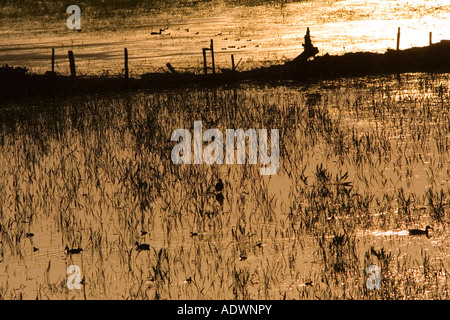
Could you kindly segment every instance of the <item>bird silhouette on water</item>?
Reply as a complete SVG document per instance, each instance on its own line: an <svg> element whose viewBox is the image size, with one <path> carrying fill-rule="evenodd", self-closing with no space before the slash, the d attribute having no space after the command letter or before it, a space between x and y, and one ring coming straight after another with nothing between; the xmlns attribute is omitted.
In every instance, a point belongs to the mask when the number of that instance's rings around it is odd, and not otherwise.
<svg viewBox="0 0 450 320"><path fill-rule="evenodd" d="M432 237L431 236L429 233L429 230L433 230L433 228L429 226L426 226L425 230L417 229L413 229L409 230L409 235L415 236L419 236L424 235L428 238Z"/></svg>
<svg viewBox="0 0 450 320"><path fill-rule="evenodd" d="M224 184L222 180L222 179L219 178L218 181L215 186L215 193L216 200L221 204L219 205L223 205L224 200L224 196L222 192L224 189Z"/></svg>
<svg viewBox="0 0 450 320"><path fill-rule="evenodd" d="M137 242L135 243L136 249L136 250L141 251L150 250L150 245L148 244L143 243L141 244Z"/></svg>
<svg viewBox="0 0 450 320"><path fill-rule="evenodd" d="M163 29L159 29L159 32L151 32L151 35L160 35L163 33L161 32L165 30Z"/></svg>
<svg viewBox="0 0 450 320"><path fill-rule="evenodd" d="M82 253L80 252L84 250L82 248L78 248L68 249L70 248L66 245L65 249L64 251L66 255L73 254L77 254Z"/></svg>
<svg viewBox="0 0 450 320"><path fill-rule="evenodd" d="M223 191L224 187L224 185L222 179L218 179L218 181L216 185L215 184L215 188L216 192L220 192Z"/></svg>
<svg viewBox="0 0 450 320"><path fill-rule="evenodd" d="M223 205L224 201L224 197L222 193L221 192L216 194L216 200L221 204L219 205Z"/></svg>

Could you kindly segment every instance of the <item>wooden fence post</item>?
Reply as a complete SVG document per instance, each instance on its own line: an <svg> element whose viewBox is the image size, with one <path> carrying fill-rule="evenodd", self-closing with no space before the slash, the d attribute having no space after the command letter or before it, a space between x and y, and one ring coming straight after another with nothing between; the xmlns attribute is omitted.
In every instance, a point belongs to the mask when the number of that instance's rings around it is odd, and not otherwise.
<svg viewBox="0 0 450 320"><path fill-rule="evenodd" d="M208 49L204 48L202 49L203 57L203 62L204 74L207 74L207 69L206 54L206 50Z"/></svg>
<svg viewBox="0 0 450 320"><path fill-rule="evenodd" d="M400 27L398 27L397 40L397 51L399 50L400 40Z"/></svg>
<svg viewBox="0 0 450 320"><path fill-rule="evenodd" d="M215 74L215 67L214 52L213 43L213 39L211 39L210 42L210 46L212 61L212 73Z"/></svg>
<svg viewBox="0 0 450 320"><path fill-rule="evenodd" d="M51 66L51 70L52 74L54 74L54 70L55 56L55 50L56 49L52 48L52 57Z"/></svg>
<svg viewBox="0 0 450 320"><path fill-rule="evenodd" d="M72 77L76 77L76 69L74 55L72 51L68 51L69 60L70 64L70 72Z"/></svg>
<svg viewBox="0 0 450 320"><path fill-rule="evenodd" d="M126 47L124 50L124 65L125 79L128 79L129 78L128 61L128 51Z"/></svg>
<svg viewBox="0 0 450 320"><path fill-rule="evenodd" d="M172 72L170 73L177 74L177 72L170 63L168 63L166 64L167 68Z"/></svg>

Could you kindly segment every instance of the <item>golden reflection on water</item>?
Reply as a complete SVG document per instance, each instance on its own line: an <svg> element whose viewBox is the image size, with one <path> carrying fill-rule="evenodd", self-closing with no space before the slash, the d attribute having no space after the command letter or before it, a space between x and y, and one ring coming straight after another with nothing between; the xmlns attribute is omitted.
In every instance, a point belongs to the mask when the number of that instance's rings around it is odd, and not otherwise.
<svg viewBox="0 0 450 320"><path fill-rule="evenodd" d="M18 17L5 21L0 29L0 64L23 65L36 72L43 73L50 68L51 48L56 48L56 71L68 75L67 50L74 50L79 74L116 75L123 73L123 48L128 47L131 76L138 77L145 72L164 71L168 61L178 70L201 71L203 67L201 49L209 46L210 39L214 39L217 68L231 68L230 54L234 54L238 62L242 58L238 70L242 70L295 58L302 50L303 37L307 26L311 29L312 42L320 49L320 55L362 51L383 52L396 47L397 28L401 27L400 49L416 46L426 46L429 42L429 32L433 32L433 43L449 37L450 23L448 18L450 6L446 0L423 1L397 0L382 1L374 0L353 0L337 1L318 0L295 3L258 5L254 6L228 6L219 0L193 8L167 8L162 12L136 10L132 13L106 13L94 19L88 9L83 18L82 32L69 32L56 13L54 17L41 22L40 17ZM161 35L151 35L151 31L166 29Z"/></svg>
<svg viewBox="0 0 450 320"><path fill-rule="evenodd" d="M349 297L367 299L447 297L448 233L445 226L449 218L448 198L450 182L448 167L449 135L448 91L439 89L448 82L448 75L418 75L331 81L306 87L289 84L274 87L250 85L218 90L198 89L153 93L146 92L58 101L50 111L37 109L30 119L22 115L17 127L9 125L24 106L2 113L2 136L0 150L1 251L0 274L0 295L7 299L85 299L333 299ZM175 128L192 129L194 118L220 128L280 128L280 172L275 176L261 177L259 165L172 165L169 154L174 144L169 138ZM367 291L365 269L372 263L383 269L383 291ZM81 290L67 290L66 282L68 265L79 265L86 280ZM409 228L422 228L431 224L434 230L431 238L411 238L405 234ZM224 181L224 204L220 205L212 188L220 176ZM80 254L64 255L65 245L85 250ZM151 244L151 251L136 251L135 242Z"/></svg>

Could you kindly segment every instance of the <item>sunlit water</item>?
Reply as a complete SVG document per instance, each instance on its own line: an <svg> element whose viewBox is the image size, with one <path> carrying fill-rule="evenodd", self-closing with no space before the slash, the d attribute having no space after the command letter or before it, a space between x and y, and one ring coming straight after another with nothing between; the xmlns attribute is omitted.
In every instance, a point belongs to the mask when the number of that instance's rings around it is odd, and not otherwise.
<svg viewBox="0 0 450 320"><path fill-rule="evenodd" d="M433 298L420 291L420 285L434 286L432 279L423 280L425 270L434 270L436 277L445 274L450 254L446 224L450 178L448 168L449 151L448 116L448 76L420 74L332 81L303 86L287 82L276 87L247 84L236 88L176 90L170 92L119 94L35 103L36 113L30 119L27 107L13 106L2 113L0 201L1 201L0 292L3 298L129 299L163 298L222 299L243 298L263 299L339 297L340 289L362 298L365 285L364 253L382 248L393 257L386 285L392 283L387 292L396 298ZM187 167L180 171L170 163L167 142L171 131L180 127L190 128L195 117L204 119L205 130L210 119L220 129L276 124L285 130L280 145L287 151L280 157L280 172L274 177L260 177L259 167L243 166L221 166ZM350 260L346 246L343 254L353 265L344 265L346 273L336 275L344 285L332 285L330 271L324 271L324 262L319 245L322 229L313 236L311 228L301 231L301 225L316 213L303 210L311 206L307 193L313 184L316 165L323 164L333 174L348 172L350 181L361 197L374 196L370 207L348 214L330 211L321 223L328 261L333 254L333 230L340 236L343 226L351 234L358 260ZM217 174L227 181L225 205L218 209L213 197L205 191ZM433 219L426 195L428 190L444 192L443 222ZM86 282L82 290L68 290L66 268L73 264L80 266ZM409 236L408 228L422 228L433 225L432 238ZM341 130L350 149L341 157L336 154ZM134 248L135 241L149 243L155 251L138 253ZM65 244L85 249L82 254L70 256L64 254ZM321 129L324 124L331 125L333 129L312 138L306 133ZM236 274L252 278L241 293ZM354 155L360 149L350 140L352 129L360 139L362 156ZM158 268L167 271L170 277L153 281ZM435 294L445 298L447 287L440 282ZM381 135L367 146L363 134ZM163 148L160 157L149 151L149 146ZM414 288L395 293L400 282ZM304 168L309 188L298 178ZM158 258L159 249L168 253L167 260ZM14 112L26 111L16 124ZM147 196L155 197L148 206L141 199ZM381 156L375 150L384 142L392 149L380 148ZM307 100L313 95L320 97L316 104ZM142 185L142 179L153 187L148 190ZM35 237L27 238L23 232L33 232ZM382 266L372 255L370 263ZM341 203L328 202L329 209ZM150 232L140 237L140 229ZM213 217L203 216L211 210Z"/></svg>
<svg viewBox="0 0 450 320"><path fill-rule="evenodd" d="M133 248L134 241L150 243L154 250L167 249L172 263L180 270L171 271L173 281L162 298L235 298L231 292L233 270L250 271L254 275L250 298L265 298L299 298L298 290L318 290L306 298L326 298L322 275L322 261L318 253L316 237L305 234L298 237L288 232L293 189L300 180L287 176L285 159L281 159L282 173L269 179L251 178L248 187L236 184L230 197L245 199L248 212L261 200L252 188L264 182L275 201L276 222L264 221L257 215L245 231L247 260L239 260L240 244L233 238L231 229L236 230L240 213L235 204L226 204L232 212L220 217L218 225L203 225L183 210L183 226L171 225L173 217L184 204L185 188L175 189L176 202L166 213L161 202L152 203L152 211L137 219L126 219L139 213L138 201L127 193L133 188L109 181L113 173L103 172L107 164L133 159L131 163L146 160L134 147L136 137L126 129L127 124L146 115L151 120L153 103L170 101L171 96L180 97L179 105L213 107L210 102L217 103L215 110L208 109L204 113L221 119L221 110L234 93L241 98L239 108L246 110L254 106L285 108L306 108L307 94L319 94L330 115L344 132L355 129L361 134L387 133L386 140L398 149L392 150L392 159L384 162L371 155L373 162L356 171L352 158L339 159L330 155L330 146L322 141L311 147L301 133L312 120L298 115L298 155L311 178L316 165L325 161L330 168L347 170L356 186L378 198L381 202L358 216L329 216L325 223L336 224L361 220L370 225L359 224L354 234L360 258L371 246L384 249L396 256L395 263L405 263L405 274L396 275L400 280L407 272L418 273L419 280L429 256L432 268L448 267L450 237L445 224L434 223L424 195L429 188L445 191L444 207L448 215L448 193L450 182L448 167L448 107L448 74L433 78L424 75L398 78L363 78L350 83L335 81L303 87L286 84L278 88L244 85L235 91L224 89L209 95L199 89L190 94L136 93L132 96L88 97L79 106L67 101L54 102L65 112L56 120L44 113L28 127L4 128L0 156L2 175L0 192L2 227L0 269L0 293L2 298L85 298L155 298L155 284L147 275L153 271L156 255L136 252ZM162 71L168 61L175 67L198 71L202 69L201 50L214 38L217 68L230 68L230 53L243 69L293 58L300 53L306 27L310 28L313 41L323 55L359 51L383 52L396 46L397 27L401 27L401 48L428 45L428 32L433 31L433 41L450 38L449 1L368 1L345 0L341 1L320 1L251 7L218 5L213 8L134 15L124 19L97 21L83 15L82 32L69 32L62 23L22 19L0 26L0 64L21 65L41 74L49 69L51 48L56 48L56 72L68 74L67 49L75 52L79 75L122 74L123 48L128 47L132 77L151 71ZM81 189L74 196L64 184L66 177L56 175L67 160L69 177L97 165L100 184L84 172ZM66 268L72 264L79 265L86 279L85 289L68 291L66 287ZM90 126L82 130L76 127L77 110L87 114L100 105L115 114L109 118L97 113L85 119ZM191 121L193 116L163 109L155 110L159 126L170 127L171 121L184 116ZM400 210L399 188L405 189L405 195L414 194L411 217ZM421 123L422 114L415 114L414 109L426 110L425 106L442 110L431 122ZM408 228L422 228L433 223L434 231L431 238L409 236ZM218 262L221 274L230 282L218 289L208 289L218 275L210 270ZM82 255L66 256L63 250L67 243L83 246ZM7 236L16 229L36 234L28 239L23 234L17 244ZM373 113L372 98L388 118L376 118ZM348 276L348 281L358 281L359 288L364 286L366 275L361 271L359 277ZM419 132L428 134L425 145L414 145ZM41 159L36 168L29 167L31 151ZM205 290L202 294L185 280L190 277ZM58 220L67 215L72 218L63 231ZM36 141L49 132L42 147ZM142 237L137 234L142 227L150 233ZM162 35L150 35L161 28L167 28ZM16 206L17 199L30 205L24 207ZM21 217L34 216L32 225ZM216 171L226 176L228 168L221 168ZM212 247L220 252L221 260L216 258ZM8 123L8 113L4 112L2 122ZM23 173L38 172L35 176L27 177ZM148 296L139 291L142 285L148 292ZM262 238L261 249L253 245ZM410 162L415 151L420 158ZM317 110L309 106L313 119ZM191 237L191 231L199 231L199 236ZM110 120L115 125L103 130ZM304 283L314 281L313 289ZM383 194L393 197L384 202ZM22 106L14 106L10 110L21 110ZM168 225L175 231L168 235ZM124 174L123 181L133 180ZM294 116L290 114L286 121L292 121ZM361 257L359 270L364 270ZM51 136L58 131L62 136ZM103 151L99 157L96 148Z"/></svg>
<svg viewBox="0 0 450 320"><path fill-rule="evenodd" d="M65 21L41 20L37 17L25 17L6 22L0 28L0 64L19 65L28 67L34 72L42 73L50 69L51 49L56 49L56 71L65 75L69 73L67 50L74 50L79 75L118 75L123 73L124 48L128 48L130 73L136 77L146 72L166 71L165 66L169 61L177 70L186 69L199 72L203 69L202 48L209 47L210 39L214 40L216 68L231 68L231 54L235 55L235 60L241 70L294 58L302 51L303 38L307 27L311 29L312 42L320 49L319 55L361 51L384 52L389 48L396 48L397 27L401 27L400 49L416 46L423 46L429 44L429 31L433 34L433 43L450 37L450 4L445 0L389 0L385 1L371 0L314 0L296 3L251 6L230 6L217 1L190 9L176 9L159 12L138 13L121 18L92 19L88 13L82 14L82 32L71 32L65 26ZM161 28L165 29L161 35L150 35Z"/></svg>

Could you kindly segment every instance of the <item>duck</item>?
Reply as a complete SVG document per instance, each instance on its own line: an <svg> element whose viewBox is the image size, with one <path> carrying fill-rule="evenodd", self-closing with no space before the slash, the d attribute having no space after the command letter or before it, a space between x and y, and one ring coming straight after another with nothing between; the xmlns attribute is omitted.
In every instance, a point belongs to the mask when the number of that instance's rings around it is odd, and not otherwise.
<svg viewBox="0 0 450 320"><path fill-rule="evenodd" d="M151 32L151 35L160 35L163 33L161 32L165 30L162 29L159 29L159 32Z"/></svg>
<svg viewBox="0 0 450 320"><path fill-rule="evenodd" d="M219 205L223 205L224 201L224 197L222 193L220 192L216 194L216 200L221 204Z"/></svg>
<svg viewBox="0 0 450 320"><path fill-rule="evenodd" d="M68 249L70 248L66 245L65 249L64 251L66 255L73 254L77 254L82 253L80 252L84 250L82 248L78 248Z"/></svg>
<svg viewBox="0 0 450 320"><path fill-rule="evenodd" d="M219 178L217 184L216 183L215 188L216 192L220 192L223 191L224 187L224 185L222 179Z"/></svg>
<svg viewBox="0 0 450 320"><path fill-rule="evenodd" d="M141 244L137 242L134 244L136 245L136 249L139 251L148 250L150 250L150 245L148 244L143 243Z"/></svg>
<svg viewBox="0 0 450 320"><path fill-rule="evenodd" d="M433 230L433 228L429 226L426 226L425 230L417 229L413 229L409 230L409 235L415 236L426 235L427 238L429 238L432 236L429 234L429 230Z"/></svg>
<svg viewBox="0 0 450 320"><path fill-rule="evenodd" d="M148 234L148 232L144 230L141 230L140 233L141 236L146 236L144 235Z"/></svg>

